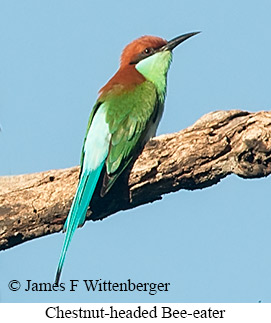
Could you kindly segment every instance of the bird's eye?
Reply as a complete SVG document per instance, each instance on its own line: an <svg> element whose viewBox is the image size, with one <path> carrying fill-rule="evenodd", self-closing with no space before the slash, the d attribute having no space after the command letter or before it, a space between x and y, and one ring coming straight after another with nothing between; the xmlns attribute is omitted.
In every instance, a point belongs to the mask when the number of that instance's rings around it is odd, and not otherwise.
<svg viewBox="0 0 271 323"><path fill-rule="evenodd" d="M148 54L147 55L152 53L153 52L153 48L145 48L143 52L144 54Z"/></svg>
<svg viewBox="0 0 271 323"><path fill-rule="evenodd" d="M150 56L155 53L155 49L151 47L148 47L146 48L141 52L137 55L136 56L129 64L137 64L140 60L144 59L149 56Z"/></svg>

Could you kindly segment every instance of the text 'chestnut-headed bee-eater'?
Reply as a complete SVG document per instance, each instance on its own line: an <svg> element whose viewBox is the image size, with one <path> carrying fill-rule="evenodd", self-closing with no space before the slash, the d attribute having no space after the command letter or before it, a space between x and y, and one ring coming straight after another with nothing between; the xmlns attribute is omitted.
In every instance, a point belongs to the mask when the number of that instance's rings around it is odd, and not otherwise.
<svg viewBox="0 0 271 323"><path fill-rule="evenodd" d="M120 66L117 72L99 92L99 97L91 112L82 150L81 165L81 171L77 190L66 221L63 228L66 232L63 246L57 270L55 281L58 285L67 250L76 228L84 224L86 213L98 181L101 176L103 180L100 196L104 196L110 189L122 172L137 155L149 139L154 136L163 112L167 81L167 74L172 58L172 50L178 45L199 32L194 32L179 36L169 41L153 36L143 36L135 40L126 46L122 53Z"/></svg>

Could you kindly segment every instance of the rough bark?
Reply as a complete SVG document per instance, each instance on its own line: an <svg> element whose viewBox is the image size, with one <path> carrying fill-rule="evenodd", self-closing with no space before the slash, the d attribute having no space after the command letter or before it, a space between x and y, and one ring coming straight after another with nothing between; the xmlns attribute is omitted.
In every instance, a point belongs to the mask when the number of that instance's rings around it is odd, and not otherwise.
<svg viewBox="0 0 271 323"><path fill-rule="evenodd" d="M251 113L237 110L212 112L202 117L192 126L177 133L159 136L149 141L131 169L126 171L109 194L102 199L96 191L87 216L87 220L95 220L102 219L116 212L161 199L163 194L183 189L191 190L204 188L215 184L228 175L233 173L244 178L255 178L267 176L271 173L271 112L263 112ZM73 167L68 169L54 170L33 174L0 177L0 250L6 249L26 241L61 230L66 217L68 213L78 180L79 167Z"/></svg>

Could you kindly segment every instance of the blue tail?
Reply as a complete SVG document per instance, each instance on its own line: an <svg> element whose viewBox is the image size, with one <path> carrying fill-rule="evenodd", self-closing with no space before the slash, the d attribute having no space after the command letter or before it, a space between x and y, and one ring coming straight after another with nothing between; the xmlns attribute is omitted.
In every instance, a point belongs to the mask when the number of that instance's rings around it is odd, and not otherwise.
<svg viewBox="0 0 271 323"><path fill-rule="evenodd" d="M104 161L98 168L90 172L85 170L81 175L80 179L75 196L70 209L68 216L64 225L63 230L66 231L65 238L61 254L58 265L55 281L56 284L59 284L59 281L65 258L67 250L71 241L73 235L77 227L83 225L88 207L92 197L104 164Z"/></svg>

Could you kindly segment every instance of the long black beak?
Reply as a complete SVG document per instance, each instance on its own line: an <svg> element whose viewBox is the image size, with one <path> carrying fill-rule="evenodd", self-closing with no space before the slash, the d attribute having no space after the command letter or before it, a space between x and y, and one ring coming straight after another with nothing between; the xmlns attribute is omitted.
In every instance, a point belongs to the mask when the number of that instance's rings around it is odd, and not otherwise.
<svg viewBox="0 0 271 323"><path fill-rule="evenodd" d="M160 48L160 51L164 51L169 50L171 51L177 46L184 41L193 36L201 32L191 32L193 33L188 33L174 38L171 40L167 42L167 44Z"/></svg>

